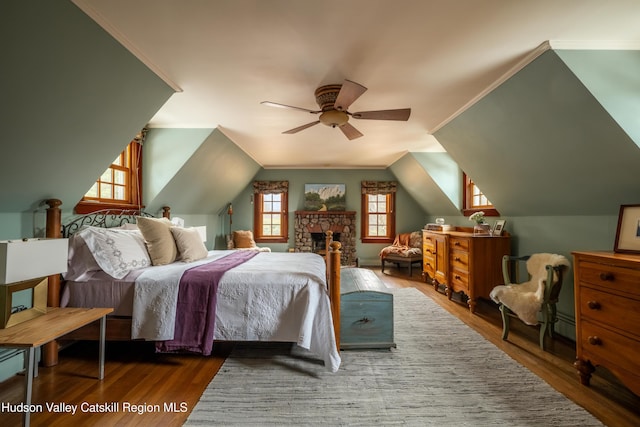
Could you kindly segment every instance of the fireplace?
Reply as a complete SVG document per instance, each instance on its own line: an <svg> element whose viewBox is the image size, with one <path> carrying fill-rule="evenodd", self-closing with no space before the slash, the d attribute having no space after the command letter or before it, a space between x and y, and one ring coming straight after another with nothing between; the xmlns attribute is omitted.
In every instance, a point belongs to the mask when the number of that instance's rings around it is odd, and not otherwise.
<svg viewBox="0 0 640 427"><path fill-rule="evenodd" d="M333 240L341 242L341 264L347 266L357 265L356 249L355 245L356 239L356 215L355 211L295 211L295 252L308 252L323 253L325 247L326 237L325 232L329 230L333 232Z"/></svg>
<svg viewBox="0 0 640 427"><path fill-rule="evenodd" d="M325 255L326 245L326 234L319 232L312 232L311 235L312 242L312 246L311 251L318 254ZM340 233L334 233L332 237L334 241L340 241Z"/></svg>

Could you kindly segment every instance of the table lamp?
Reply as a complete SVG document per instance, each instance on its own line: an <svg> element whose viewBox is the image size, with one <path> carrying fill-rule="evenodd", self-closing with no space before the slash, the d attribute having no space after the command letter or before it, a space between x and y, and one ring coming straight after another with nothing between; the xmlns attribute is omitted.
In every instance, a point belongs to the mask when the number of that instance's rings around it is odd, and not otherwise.
<svg viewBox="0 0 640 427"><path fill-rule="evenodd" d="M67 268L68 238L56 238L54 239L29 239L0 241L0 328L4 329L47 313L47 298L48 276L65 272ZM32 288L32 308L27 309L13 313L13 297L15 293Z"/></svg>

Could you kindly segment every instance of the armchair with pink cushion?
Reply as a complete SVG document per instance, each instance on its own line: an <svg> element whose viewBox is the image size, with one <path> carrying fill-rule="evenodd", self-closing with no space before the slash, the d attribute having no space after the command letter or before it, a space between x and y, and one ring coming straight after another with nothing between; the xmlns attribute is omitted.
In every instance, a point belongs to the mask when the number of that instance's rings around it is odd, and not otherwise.
<svg viewBox="0 0 640 427"><path fill-rule="evenodd" d="M422 233L418 231L406 233L401 233L397 235L392 245L382 249L379 254L382 265L382 272L384 272L386 262L394 263L399 269L402 264L408 266L409 277L412 275L412 268L413 264L418 263L422 266Z"/></svg>

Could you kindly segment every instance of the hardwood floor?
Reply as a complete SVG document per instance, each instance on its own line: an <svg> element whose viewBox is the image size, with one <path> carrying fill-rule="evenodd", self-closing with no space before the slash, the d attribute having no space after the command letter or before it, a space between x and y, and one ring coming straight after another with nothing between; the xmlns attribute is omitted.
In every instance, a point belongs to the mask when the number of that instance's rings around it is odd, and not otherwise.
<svg viewBox="0 0 640 427"><path fill-rule="evenodd" d="M97 381L97 342L79 342L61 351L59 364L51 368L40 368L38 378L34 380L33 402L37 404L56 403L81 405L84 401L92 407L78 408L76 415L45 411L31 415L32 426L55 426L80 425L103 426L144 426L148 425L181 426L232 348L228 343L215 345L215 355L208 357L158 354L154 353L153 346L142 342L111 342L107 344L105 374L104 381ZM588 410L608 426L640 426L640 397L634 395L603 369L598 368L589 387L582 386L572 365L575 357L575 349L572 342L557 337L546 353L538 348L538 330L514 320L508 342L501 339L502 327L498 309L490 302L480 301L476 314L472 315L464 304L452 301L422 281L417 271L412 278L406 277L406 269L397 270L388 266L383 274L379 269L373 269L389 288L415 287L448 310L516 360L527 367L569 398ZM24 377L19 375L0 384L0 403L18 404L22 401ZM2 411L0 417L3 426L21 426L21 414Z"/></svg>

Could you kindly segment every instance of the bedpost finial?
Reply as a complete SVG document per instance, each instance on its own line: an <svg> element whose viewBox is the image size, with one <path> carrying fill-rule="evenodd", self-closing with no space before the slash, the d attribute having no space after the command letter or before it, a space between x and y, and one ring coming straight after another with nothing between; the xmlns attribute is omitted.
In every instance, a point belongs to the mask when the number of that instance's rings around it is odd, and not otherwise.
<svg viewBox="0 0 640 427"><path fill-rule="evenodd" d="M335 252L335 251L339 251L341 247L341 243L338 241L332 241L330 245L331 250Z"/></svg>
<svg viewBox="0 0 640 427"><path fill-rule="evenodd" d="M61 204L62 206L62 201L58 199L48 199L44 201L48 206L49 204L49 208L58 208Z"/></svg>

